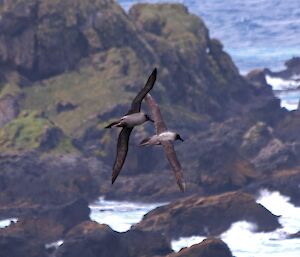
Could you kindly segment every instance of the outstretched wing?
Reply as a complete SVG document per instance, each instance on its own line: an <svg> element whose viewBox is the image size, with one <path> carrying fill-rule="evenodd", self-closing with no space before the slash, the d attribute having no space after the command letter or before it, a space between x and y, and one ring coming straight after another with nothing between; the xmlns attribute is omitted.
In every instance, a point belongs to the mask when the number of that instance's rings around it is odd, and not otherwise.
<svg viewBox="0 0 300 257"><path fill-rule="evenodd" d="M147 94L153 87L156 80L157 73L157 69L155 68L149 77L144 87L137 95L132 102L131 107L128 113L126 114L130 114L140 112L141 106L142 101Z"/></svg>
<svg viewBox="0 0 300 257"><path fill-rule="evenodd" d="M176 180L177 183L181 191L185 191L185 184L182 172L182 169L180 164L177 158L176 153L174 149L173 144L169 141L165 141L161 142L165 152L167 158L173 170Z"/></svg>
<svg viewBox="0 0 300 257"><path fill-rule="evenodd" d="M162 117L159 106L149 93L148 93L145 98L145 100L148 106L151 111L152 116L156 130L156 134L158 135L165 131L167 131L167 127Z"/></svg>
<svg viewBox="0 0 300 257"><path fill-rule="evenodd" d="M124 127L121 131L118 138L117 149L117 154L115 162L113 167L112 180L112 184L114 183L121 170L126 158L128 150L128 143L130 135L132 131L133 127L127 128L129 127Z"/></svg>

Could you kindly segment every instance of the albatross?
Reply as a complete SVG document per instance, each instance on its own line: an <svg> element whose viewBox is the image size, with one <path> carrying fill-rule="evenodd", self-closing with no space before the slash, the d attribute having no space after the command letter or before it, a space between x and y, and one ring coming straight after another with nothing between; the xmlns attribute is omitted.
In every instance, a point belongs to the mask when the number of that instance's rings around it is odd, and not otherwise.
<svg viewBox="0 0 300 257"><path fill-rule="evenodd" d="M134 127L142 124L147 121L154 122L148 115L141 111L141 104L144 98L147 94L153 87L156 80L157 70L156 67L149 77L145 85L136 96L133 100L130 109L126 115L122 117L118 120L111 123L104 128L123 127L118 137L117 148L117 152L112 174L112 184L114 183L120 172L122 168L126 158L128 150L128 144L130 135Z"/></svg>
<svg viewBox="0 0 300 257"><path fill-rule="evenodd" d="M145 100L148 106L151 111L156 131L156 135L154 135L141 141L139 146L158 145L162 145L164 149L167 158L174 172L175 177L178 185L181 191L185 191L185 183L183 177L181 165L177 158L175 150L172 141L179 140L184 141L179 134L168 130L166 125L162 117L159 106L149 93L146 95Z"/></svg>

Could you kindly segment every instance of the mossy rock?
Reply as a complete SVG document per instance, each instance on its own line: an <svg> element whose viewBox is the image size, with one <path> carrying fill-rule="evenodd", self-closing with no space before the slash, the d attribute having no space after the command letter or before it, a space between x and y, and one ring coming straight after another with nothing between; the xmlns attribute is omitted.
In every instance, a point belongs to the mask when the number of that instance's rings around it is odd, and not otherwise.
<svg viewBox="0 0 300 257"><path fill-rule="evenodd" d="M37 112L33 112L22 111L18 117L5 125L0 129L0 147L1 151L9 153L14 152L19 152L38 149L42 151L49 150L61 152L68 152L73 150L74 148L71 143L71 140L64 136L62 132L59 128L55 127L50 121L42 117Z"/></svg>
<svg viewBox="0 0 300 257"><path fill-rule="evenodd" d="M24 89L25 96L21 104L24 109L35 110L40 110L58 126L63 130L66 135L73 137L79 136L90 126L99 122L98 117L102 113L118 104L128 104L128 108L135 93L131 92L128 88L136 87L141 88L144 84L147 73L143 71L143 66L131 48L114 48L104 53L92 56L87 65L83 64L79 70L62 74L40 82L35 83L32 87L28 87ZM62 102L69 102L76 106L76 108L62 112L57 112L57 105ZM91 66L90 61L94 63Z"/></svg>

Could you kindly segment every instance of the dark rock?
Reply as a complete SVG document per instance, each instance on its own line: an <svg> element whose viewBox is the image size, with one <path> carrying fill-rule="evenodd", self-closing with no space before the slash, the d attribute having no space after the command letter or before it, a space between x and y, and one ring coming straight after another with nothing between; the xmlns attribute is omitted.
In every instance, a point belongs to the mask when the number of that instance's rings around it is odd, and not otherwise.
<svg viewBox="0 0 300 257"><path fill-rule="evenodd" d="M57 147L64 135L63 131L60 128L56 127L51 127L53 128L48 128L42 136L39 148L40 150L45 151L52 149L56 147Z"/></svg>
<svg viewBox="0 0 300 257"><path fill-rule="evenodd" d="M118 257L161 256L171 252L170 246L164 237L157 233L137 231L130 231L122 233L119 233L112 230L106 225L101 225L94 222L84 222L71 230L68 234L62 246L57 250L56 255L58 257L74 257L85 256L89 257L106 256Z"/></svg>
<svg viewBox="0 0 300 257"><path fill-rule="evenodd" d="M17 117L20 111L20 107L18 102L17 97L15 97L11 95L6 95L0 98L0 127L3 127L4 125L12 120Z"/></svg>
<svg viewBox="0 0 300 257"><path fill-rule="evenodd" d="M59 102L56 107L56 111L59 113L67 111L70 111L75 109L79 106L71 102Z"/></svg>
<svg viewBox="0 0 300 257"><path fill-rule="evenodd" d="M248 194L237 192L232 192L205 198L201 198L194 196L174 202L165 206L159 207L145 215L142 221L132 228L148 231L154 231L159 232L169 237L174 238L197 235L218 235L227 230L232 223L243 220L257 224L257 231L272 231L279 227L278 217L274 215L261 205L256 203L254 198Z"/></svg>
<svg viewBox="0 0 300 257"><path fill-rule="evenodd" d="M18 213L14 210L7 209L6 213L12 212L9 214L18 217L18 221L5 228L0 230L0 235L13 236L34 240L36 242L49 243L61 239L73 227L82 222L90 219L89 216L90 210L86 201L82 199L63 205L57 206L34 206L30 209L24 209L22 213Z"/></svg>
<svg viewBox="0 0 300 257"><path fill-rule="evenodd" d="M299 187L300 175L300 171L299 167L294 169L286 170L282 170L275 173L274 175L270 176L271 175L265 177L265 179L252 184L244 188L244 191L249 192L253 194L257 194L262 189L267 189L271 191L278 191L282 194L286 196L290 197L290 201L294 204L298 206L300 205L300 196Z"/></svg>
<svg viewBox="0 0 300 257"><path fill-rule="evenodd" d="M18 257L22 256L33 257L48 257L48 255L45 249L43 244L38 243L31 240L16 236L1 236L0 234L0 256L3 257Z"/></svg>
<svg viewBox="0 0 300 257"><path fill-rule="evenodd" d="M286 69L277 72L273 72L268 69L265 70L265 73L275 77L279 77L285 79L289 79L294 75L300 74L300 57L294 57L289 60L285 62Z"/></svg>
<svg viewBox="0 0 300 257"><path fill-rule="evenodd" d="M266 146L260 150L256 157L252 160L252 162L255 166L258 169L265 172L268 171L272 171L286 168L290 168L294 166L296 166L298 158L297 157L295 153L293 145L284 143L278 139L272 139Z"/></svg>
<svg viewBox="0 0 300 257"><path fill-rule="evenodd" d="M243 141L241 145L241 150L242 148L243 153L249 157L252 157L257 154L257 152L261 149L266 146L266 145L273 137L273 129L269 126L266 124L262 122L258 122L253 126L245 133L243 137Z"/></svg>
<svg viewBox="0 0 300 257"><path fill-rule="evenodd" d="M296 112L291 112L276 126L276 131L275 129L276 136L282 140L282 141L291 143L300 142L299 128L300 126L300 112L298 111L294 111Z"/></svg>
<svg viewBox="0 0 300 257"><path fill-rule="evenodd" d="M1 189L0 198L1 206L19 209L18 206L21 206L20 210L28 208L35 204L42 205L51 205L67 203L79 198L83 198L88 200L95 199L99 194L99 183L104 180L105 175L100 176L101 173L105 174L104 166L99 161L93 166L94 161L90 159L86 159L74 154L59 156L45 156L41 159L38 154L33 152L21 155L4 155L0 156L1 171L0 175L2 183L0 183ZM99 175L94 177L91 173Z"/></svg>
<svg viewBox="0 0 300 257"><path fill-rule="evenodd" d="M246 75L246 79L250 81L252 84L258 88L265 90L267 90L270 92L272 91L272 87L271 86L267 84L265 70L257 69L258 70L253 70L251 71Z"/></svg>
<svg viewBox="0 0 300 257"><path fill-rule="evenodd" d="M145 57L151 59L143 42L136 34L134 28L126 16L123 10L113 1L100 0L96 2L90 1L83 4L78 1L60 1L53 3L46 1L40 2L36 0L29 1L5 2L1 12L0 30L2 35L0 42L0 64L9 65L17 69L23 74L35 80L47 77L67 71L75 68L80 59L87 56L95 51L104 50L108 48L121 46L125 44L129 44L143 53ZM124 34L121 38L117 35ZM25 10L22 14L20 10Z"/></svg>
<svg viewBox="0 0 300 257"><path fill-rule="evenodd" d="M175 254L171 254L166 256L167 257L217 257L215 256L222 257L232 257L232 254L230 250L226 244L221 240L216 238L209 238L204 240L200 243L187 248L182 249L182 250Z"/></svg>
<svg viewBox="0 0 300 257"><path fill-rule="evenodd" d="M286 237L289 239L291 239L300 238L300 231L297 232L292 234L290 234Z"/></svg>

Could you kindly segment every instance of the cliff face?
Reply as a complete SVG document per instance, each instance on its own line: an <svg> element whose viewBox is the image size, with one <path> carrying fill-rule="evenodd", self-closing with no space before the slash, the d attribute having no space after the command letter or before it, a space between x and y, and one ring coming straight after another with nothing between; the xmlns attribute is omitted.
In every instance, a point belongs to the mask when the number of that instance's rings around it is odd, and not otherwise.
<svg viewBox="0 0 300 257"><path fill-rule="evenodd" d="M271 127L277 124L285 114L269 88L259 86L240 76L238 70L218 40L210 38L208 30L200 18L189 13L184 6L177 4L152 5L140 4L133 6L127 15L114 1L98 0L79 1L75 0L59 1L3 1L0 10L0 39L1 95L2 125L0 136L0 146L4 153L14 153L32 151L53 154L73 153L86 156L95 156L109 166L113 164L117 132L104 130L104 126L110 119L124 114L137 90L142 87L154 66L158 66L158 79L152 93L159 103L169 128L179 131L189 142L178 147L186 174L192 184L208 192L226 191L242 187L263 177L255 167L268 166L269 155L255 156L253 152L257 153L264 147L274 148L269 141L277 138L271 135L261 146L253 139L244 139L248 131L259 121ZM120 179L120 188L126 188L127 180L136 180L135 185L142 183L143 178L130 176L139 173L165 177L162 181L168 180L161 170L169 169L159 150L135 148L133 142L124 171L126 177ZM293 159L294 152L283 142L278 154L284 153L291 157L282 159L282 163L276 163L271 167L289 167L284 160ZM135 129L132 139L135 143L153 131L149 125ZM108 194L117 197L119 192L109 190ZM160 189L154 193L160 197ZM215 174L222 174L219 179ZM107 188L99 190L107 192ZM10 110L15 106L15 111Z"/></svg>

